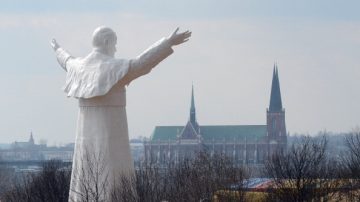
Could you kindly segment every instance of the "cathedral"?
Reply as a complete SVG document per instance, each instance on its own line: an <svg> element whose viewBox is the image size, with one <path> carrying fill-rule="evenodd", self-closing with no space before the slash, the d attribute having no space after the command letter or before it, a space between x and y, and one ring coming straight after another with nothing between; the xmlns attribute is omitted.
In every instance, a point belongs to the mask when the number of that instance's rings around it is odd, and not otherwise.
<svg viewBox="0 0 360 202"><path fill-rule="evenodd" d="M276 150L285 150L287 143L287 134L285 124L285 111L282 104L277 64L275 64L273 74L269 108L268 107L266 115L266 125L199 125L196 118L196 112L194 95L194 91L192 88L190 113L189 118L185 126L156 126L149 140L144 143L145 149L145 163L150 164L154 163L164 165L170 162L176 163L184 159L194 158L198 152L207 152L212 155L216 154L225 154L234 161L237 165L246 165L263 164L267 157Z"/></svg>

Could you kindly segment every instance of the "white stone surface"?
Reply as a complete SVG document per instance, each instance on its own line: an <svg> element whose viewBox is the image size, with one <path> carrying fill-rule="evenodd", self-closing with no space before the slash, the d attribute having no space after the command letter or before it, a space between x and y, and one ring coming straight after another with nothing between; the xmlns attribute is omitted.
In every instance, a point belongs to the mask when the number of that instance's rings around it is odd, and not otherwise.
<svg viewBox="0 0 360 202"><path fill-rule="evenodd" d="M101 194L103 200L108 201L113 182L118 181L118 176L122 174L129 175L133 174L134 170L130 152L127 121L125 106L126 106L126 86L135 79L150 72L157 64L170 55L173 51L171 47L186 42L192 34L188 31L177 34L178 28L168 37L160 40L154 44L134 59L117 59L113 57L116 50L116 33L109 28L105 27L99 27L94 31L93 38L93 44L94 48L91 53L84 57L74 57L58 45L56 40L52 40L51 44L56 54L59 63L63 69L67 72L64 90L68 96L79 99L79 108L77 124L75 147L71 180L69 201L82 201L81 197L84 192L85 184L93 188L97 184L105 187L107 194ZM99 172L93 176L94 172L89 170L96 168ZM98 180L87 180L92 177L98 177Z"/></svg>

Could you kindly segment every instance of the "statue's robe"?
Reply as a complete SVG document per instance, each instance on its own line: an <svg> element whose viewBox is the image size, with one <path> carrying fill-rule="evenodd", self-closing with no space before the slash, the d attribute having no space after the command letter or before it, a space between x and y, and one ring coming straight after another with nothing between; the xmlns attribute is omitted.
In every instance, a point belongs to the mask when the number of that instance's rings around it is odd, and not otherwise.
<svg viewBox="0 0 360 202"><path fill-rule="evenodd" d="M77 124L75 146L72 169L69 201L82 201L82 199L87 193L86 189L95 190L97 185L100 193L100 197L105 201L109 201L109 194L114 187L112 185L119 185L119 175L134 175L134 170L133 161L131 156L129 143L127 117L125 108L126 104L126 86L133 80L147 73L160 62L167 57L173 52L170 45L166 39L162 39L153 45L137 57L129 60L123 59L117 59L103 54L95 49L88 56L81 58L77 58L73 57L62 48L57 49L56 53L59 64L67 71L66 82L64 89L68 96L77 98L79 102L79 108Z"/></svg>

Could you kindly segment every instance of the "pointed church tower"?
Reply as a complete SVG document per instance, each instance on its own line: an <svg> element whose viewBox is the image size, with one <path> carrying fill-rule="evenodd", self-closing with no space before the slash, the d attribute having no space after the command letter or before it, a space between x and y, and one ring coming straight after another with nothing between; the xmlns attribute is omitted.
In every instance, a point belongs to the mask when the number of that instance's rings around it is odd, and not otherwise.
<svg viewBox="0 0 360 202"><path fill-rule="evenodd" d="M34 145L34 140L33 135L31 130L30 135L29 143L32 145Z"/></svg>
<svg viewBox="0 0 360 202"><path fill-rule="evenodd" d="M270 100L269 111L272 112L280 112L283 110L282 105L281 95L280 88L278 73L277 65L275 63L273 73L272 84Z"/></svg>
<svg viewBox="0 0 360 202"><path fill-rule="evenodd" d="M268 107L267 112L267 131L270 145L271 144L279 144L286 147L287 138L286 134L285 115L285 110L283 109L281 97L280 85L279 81L278 68L276 63L274 65L271 93L269 109Z"/></svg>
<svg viewBox="0 0 360 202"><path fill-rule="evenodd" d="M183 139L198 139L200 136L200 129L196 119L196 113L194 97L194 89L192 85L191 101L190 112L190 114L189 119L186 125L180 133L180 138Z"/></svg>
<svg viewBox="0 0 360 202"><path fill-rule="evenodd" d="M195 107L194 94L194 87L192 86L191 100L190 115L189 120L190 122L193 126L196 132L199 133L199 126L196 119L196 111Z"/></svg>

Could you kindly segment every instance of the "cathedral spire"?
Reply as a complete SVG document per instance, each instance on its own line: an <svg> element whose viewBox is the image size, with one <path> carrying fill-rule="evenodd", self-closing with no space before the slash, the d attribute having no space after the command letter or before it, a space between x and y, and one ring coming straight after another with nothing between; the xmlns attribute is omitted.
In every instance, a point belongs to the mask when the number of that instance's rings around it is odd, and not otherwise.
<svg viewBox="0 0 360 202"><path fill-rule="evenodd" d="M32 131L31 130L30 135L29 143L34 144L34 140Z"/></svg>
<svg viewBox="0 0 360 202"><path fill-rule="evenodd" d="M274 66L272 82L271 94L270 98L270 102L269 111L272 112L281 112L282 110L282 104L280 88L279 80L277 63L275 63Z"/></svg>
<svg viewBox="0 0 360 202"><path fill-rule="evenodd" d="M196 123L196 112L195 108L194 93L194 88L192 84L192 89L191 100L190 115L190 121L195 127Z"/></svg>

